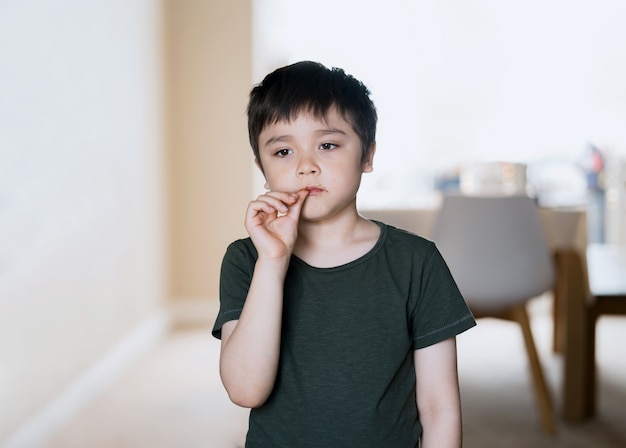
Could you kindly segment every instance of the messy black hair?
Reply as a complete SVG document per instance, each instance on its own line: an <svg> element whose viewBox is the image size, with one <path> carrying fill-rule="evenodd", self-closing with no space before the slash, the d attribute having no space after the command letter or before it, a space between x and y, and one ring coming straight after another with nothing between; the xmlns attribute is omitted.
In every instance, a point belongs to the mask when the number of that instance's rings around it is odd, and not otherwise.
<svg viewBox="0 0 626 448"><path fill-rule="evenodd" d="M339 114L350 124L360 139L362 147L362 160L366 157L368 151L375 141L377 120L377 113L368 89L363 83L339 68L328 68L320 63L308 61L302 61L276 70L266 76L263 81L252 89L247 110L249 139L254 155L260 166L259 147L259 137L265 126L281 121L290 121L303 112L312 114L315 118L324 119L331 108L336 107Z"/></svg>

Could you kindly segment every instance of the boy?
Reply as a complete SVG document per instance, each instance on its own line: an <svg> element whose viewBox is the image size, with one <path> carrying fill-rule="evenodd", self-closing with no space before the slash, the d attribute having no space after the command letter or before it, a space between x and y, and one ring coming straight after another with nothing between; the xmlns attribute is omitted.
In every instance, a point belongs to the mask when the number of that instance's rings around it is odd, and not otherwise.
<svg viewBox="0 0 626 448"><path fill-rule="evenodd" d="M267 192L248 204L244 222L250 237L230 244L222 264L220 291L221 308L212 333L221 340L220 375L232 402L251 409L246 447L322 448L345 447L416 447L459 447L461 443L461 415L457 373L455 336L476 324L433 243L410 233L361 217L356 210L356 197L362 173L372 172L377 115L366 86L340 69L328 69L319 63L301 62L274 71L252 90L248 107L249 136L257 165L265 176Z"/></svg>

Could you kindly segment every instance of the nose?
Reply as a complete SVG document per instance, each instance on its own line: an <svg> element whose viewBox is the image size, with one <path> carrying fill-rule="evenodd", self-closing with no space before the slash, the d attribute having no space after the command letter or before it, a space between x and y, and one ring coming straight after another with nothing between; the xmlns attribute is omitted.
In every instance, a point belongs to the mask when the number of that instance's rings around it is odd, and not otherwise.
<svg viewBox="0 0 626 448"><path fill-rule="evenodd" d="M313 158L309 156L303 156L298 160L297 171L297 175L302 175L319 174L320 170L319 166L317 164Z"/></svg>

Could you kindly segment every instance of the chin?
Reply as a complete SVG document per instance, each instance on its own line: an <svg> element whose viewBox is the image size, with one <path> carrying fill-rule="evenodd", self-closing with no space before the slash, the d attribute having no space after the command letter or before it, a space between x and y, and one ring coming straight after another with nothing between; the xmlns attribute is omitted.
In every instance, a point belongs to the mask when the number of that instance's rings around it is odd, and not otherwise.
<svg viewBox="0 0 626 448"><path fill-rule="evenodd" d="M305 206L301 212L300 219L309 222L318 222L323 220L328 217L327 213L321 212L323 211L313 209L309 209Z"/></svg>

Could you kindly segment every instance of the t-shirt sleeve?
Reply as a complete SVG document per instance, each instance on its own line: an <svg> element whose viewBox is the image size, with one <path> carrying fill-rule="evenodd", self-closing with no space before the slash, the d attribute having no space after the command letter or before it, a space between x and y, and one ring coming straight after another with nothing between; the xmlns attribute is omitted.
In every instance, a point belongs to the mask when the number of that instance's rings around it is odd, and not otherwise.
<svg viewBox="0 0 626 448"><path fill-rule="evenodd" d="M245 300L247 296L257 255L253 245L249 240L238 240L229 245L223 258L220 274L220 308L212 331L212 335L221 340L221 330L224 323L234 320L238 320L242 311Z"/></svg>
<svg viewBox="0 0 626 448"><path fill-rule="evenodd" d="M419 285L415 293L415 301L411 319L414 349L423 348L452 337L476 325L475 320L455 282L448 267L436 246L432 244L432 249L426 257L422 266Z"/></svg>

